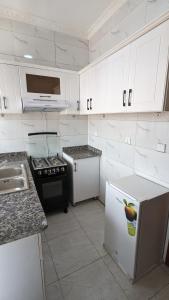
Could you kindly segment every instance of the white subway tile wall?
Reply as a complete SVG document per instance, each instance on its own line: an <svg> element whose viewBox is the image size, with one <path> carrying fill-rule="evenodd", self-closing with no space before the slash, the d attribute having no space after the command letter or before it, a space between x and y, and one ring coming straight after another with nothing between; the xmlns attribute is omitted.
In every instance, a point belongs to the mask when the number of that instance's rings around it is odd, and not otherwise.
<svg viewBox="0 0 169 300"><path fill-rule="evenodd" d="M99 30L92 36L89 42L89 54L91 62L97 58L105 52L109 50L120 42L121 42L132 34L146 25L151 21L158 17L162 14L169 10L169 0L138 0L134 1L132 0L128 0Z"/></svg>
<svg viewBox="0 0 169 300"><path fill-rule="evenodd" d="M124 176L128 176L136 172L163 184L169 186L169 115L168 111L163 113L145 114L105 115L89 116L88 121L88 141L90 145L99 148L102 152L100 171L100 191L101 199L104 203L105 197L105 184L107 180L112 181ZM166 149L164 153L157 151L157 147L158 143L166 145Z"/></svg>
<svg viewBox="0 0 169 300"><path fill-rule="evenodd" d="M89 62L89 56L88 41L87 40L74 37L35 26L11 20L0 18L0 59L12 60L19 62L29 62L24 56L26 54L30 54L34 57L32 58L31 63L55 67L73 70L79 70L86 66Z"/></svg>

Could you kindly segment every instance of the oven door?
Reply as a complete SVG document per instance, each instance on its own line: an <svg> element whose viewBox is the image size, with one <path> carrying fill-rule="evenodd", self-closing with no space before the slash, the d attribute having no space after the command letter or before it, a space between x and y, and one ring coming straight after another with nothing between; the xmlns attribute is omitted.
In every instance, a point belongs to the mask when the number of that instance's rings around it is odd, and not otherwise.
<svg viewBox="0 0 169 300"><path fill-rule="evenodd" d="M36 182L36 186L37 190L39 196L43 207L45 211L51 211L58 208L62 208L65 209L68 205L68 198L67 191L68 193L67 184L67 176L57 176L59 177L54 176L54 177L41 178L37 178Z"/></svg>

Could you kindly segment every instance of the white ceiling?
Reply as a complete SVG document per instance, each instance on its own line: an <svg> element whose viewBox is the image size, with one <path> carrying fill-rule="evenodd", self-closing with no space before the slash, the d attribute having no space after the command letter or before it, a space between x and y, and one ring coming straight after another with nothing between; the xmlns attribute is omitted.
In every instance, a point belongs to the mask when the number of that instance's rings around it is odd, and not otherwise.
<svg viewBox="0 0 169 300"><path fill-rule="evenodd" d="M101 16L105 16L105 12L109 12L116 7L123 0L57 0L0 0L0 17L7 17L12 19L45 27L54 30L85 38L86 38L91 30L93 30L93 26L97 23L97 20L101 20Z"/></svg>

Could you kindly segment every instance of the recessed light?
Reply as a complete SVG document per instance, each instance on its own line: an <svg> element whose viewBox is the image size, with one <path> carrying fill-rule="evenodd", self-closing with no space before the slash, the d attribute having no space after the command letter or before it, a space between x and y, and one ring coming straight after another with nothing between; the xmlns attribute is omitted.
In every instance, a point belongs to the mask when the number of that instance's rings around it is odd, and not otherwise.
<svg viewBox="0 0 169 300"><path fill-rule="evenodd" d="M26 54L25 53L24 58L31 59L33 58L33 56L29 54Z"/></svg>

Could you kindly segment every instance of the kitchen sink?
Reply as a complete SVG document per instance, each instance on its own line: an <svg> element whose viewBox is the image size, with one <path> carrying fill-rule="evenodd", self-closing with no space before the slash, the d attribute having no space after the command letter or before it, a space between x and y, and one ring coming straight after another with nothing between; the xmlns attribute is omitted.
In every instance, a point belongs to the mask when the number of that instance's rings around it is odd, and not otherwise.
<svg viewBox="0 0 169 300"><path fill-rule="evenodd" d="M20 167L12 167L14 168L10 167L8 167L0 169L0 179L2 179L16 176L20 176L22 173L22 168Z"/></svg>
<svg viewBox="0 0 169 300"><path fill-rule="evenodd" d="M24 164L17 164L13 165L9 164L4 167L0 168L0 194L4 194L16 192L28 189L28 183L26 171Z"/></svg>

